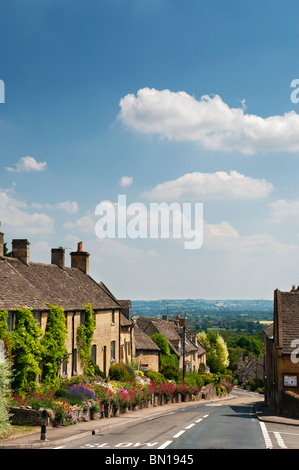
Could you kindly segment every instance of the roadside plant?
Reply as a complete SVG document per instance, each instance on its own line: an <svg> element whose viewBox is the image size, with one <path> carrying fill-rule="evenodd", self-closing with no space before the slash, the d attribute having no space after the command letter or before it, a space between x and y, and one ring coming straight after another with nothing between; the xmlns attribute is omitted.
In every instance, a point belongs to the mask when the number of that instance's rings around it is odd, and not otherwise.
<svg viewBox="0 0 299 470"><path fill-rule="evenodd" d="M48 384L58 384L59 380L58 375L61 363L67 351L66 347L67 331L65 324L64 310L59 306L55 306L47 304L50 309L48 315L45 333L40 342L41 346L42 358L43 363L42 378L43 383Z"/></svg>
<svg viewBox="0 0 299 470"><path fill-rule="evenodd" d="M77 330L77 334L81 344L79 351L83 364L85 374L89 375L93 377L95 376L95 370L94 365L91 354L91 345L94 333L95 328L95 324L94 313L89 302L85 309L85 319L84 324L80 325Z"/></svg>
<svg viewBox="0 0 299 470"><path fill-rule="evenodd" d="M9 408L10 388L10 384L11 374L10 365L9 361L5 355L3 362L0 362L0 436L10 427L9 416Z"/></svg>
<svg viewBox="0 0 299 470"><path fill-rule="evenodd" d="M37 377L40 373L39 364L42 358L40 343L40 339L43 333L33 316L31 309L25 308L17 309L15 328L10 335L11 339L11 352L13 360L13 370L12 389L18 389L26 391L36 387L37 383Z"/></svg>

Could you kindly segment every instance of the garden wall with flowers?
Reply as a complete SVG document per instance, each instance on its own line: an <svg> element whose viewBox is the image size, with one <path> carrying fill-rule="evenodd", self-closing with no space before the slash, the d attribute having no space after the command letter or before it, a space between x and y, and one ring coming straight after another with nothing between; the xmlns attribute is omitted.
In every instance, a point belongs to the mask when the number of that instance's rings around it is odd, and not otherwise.
<svg viewBox="0 0 299 470"><path fill-rule="evenodd" d="M134 410L154 406L159 406L184 401L198 400L204 398L210 398L227 394L231 389L231 384L228 378L221 378L212 374L202 374L200 384L190 383L186 380L176 383L172 381L154 381L137 373L135 378L127 381L115 380L99 382L82 377L77 377L67 380L62 380L59 387L47 386L40 386L38 390L25 394L12 393L10 403L11 424L41 425L41 411L47 408L49 419L49 424L53 426L68 425L93 419L101 419Z"/></svg>

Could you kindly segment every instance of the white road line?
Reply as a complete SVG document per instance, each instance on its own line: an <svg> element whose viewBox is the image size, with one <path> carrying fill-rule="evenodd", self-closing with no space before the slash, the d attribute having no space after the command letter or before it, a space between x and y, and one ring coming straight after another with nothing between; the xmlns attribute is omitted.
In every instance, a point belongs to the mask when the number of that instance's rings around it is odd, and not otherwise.
<svg viewBox="0 0 299 470"><path fill-rule="evenodd" d="M60 449L66 447L64 446L59 446L57 447L52 448L54 449Z"/></svg>
<svg viewBox="0 0 299 470"><path fill-rule="evenodd" d="M263 435L265 441L266 447L267 448L273 448L273 446L269 435L266 427L264 422L259 421Z"/></svg>
<svg viewBox="0 0 299 470"><path fill-rule="evenodd" d="M189 425L185 428L186 430L191 428L196 425L194 424L196 423L193 423Z"/></svg>
<svg viewBox="0 0 299 470"><path fill-rule="evenodd" d="M170 441L167 441L159 447L157 448L160 449L164 449L165 448L173 442L169 440Z"/></svg>
<svg viewBox="0 0 299 470"><path fill-rule="evenodd" d="M209 416L208 414L206 415L204 415L203 418L205 418Z"/></svg>
<svg viewBox="0 0 299 470"><path fill-rule="evenodd" d="M172 437L174 438L177 438L181 436L182 434L186 432L186 430L181 430L183 431L180 431L176 434Z"/></svg>
<svg viewBox="0 0 299 470"><path fill-rule="evenodd" d="M280 447L283 448L287 448L287 447L284 442L279 432L274 432L274 434Z"/></svg>
<svg viewBox="0 0 299 470"><path fill-rule="evenodd" d="M194 422L199 423L201 421L202 421L203 418L201 418L197 420Z"/></svg>

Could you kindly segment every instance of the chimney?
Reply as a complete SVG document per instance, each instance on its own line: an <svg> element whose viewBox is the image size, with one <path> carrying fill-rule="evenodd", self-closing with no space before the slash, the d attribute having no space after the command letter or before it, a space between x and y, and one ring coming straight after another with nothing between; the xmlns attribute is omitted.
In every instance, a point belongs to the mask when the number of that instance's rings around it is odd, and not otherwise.
<svg viewBox="0 0 299 470"><path fill-rule="evenodd" d="M57 247L59 248L53 248L51 251L51 264L57 265L58 266L63 269L65 268L65 249L61 247Z"/></svg>
<svg viewBox="0 0 299 470"><path fill-rule="evenodd" d="M4 256L4 233L2 232L0 232L0 256ZM0 225L1 227L1 223L0 221Z"/></svg>
<svg viewBox="0 0 299 470"><path fill-rule="evenodd" d="M72 252L70 253L71 257L71 267L79 268L82 271L86 274L89 274L89 253L86 252L82 250L83 245L82 242L79 242L77 247L77 251L76 252Z"/></svg>
<svg viewBox="0 0 299 470"><path fill-rule="evenodd" d="M162 321L168 321L168 315L166 314L162 314Z"/></svg>
<svg viewBox="0 0 299 470"><path fill-rule="evenodd" d="M29 248L30 242L26 239L13 239L12 242L12 255L13 257L18 259L28 266L30 261L29 256L30 251Z"/></svg>

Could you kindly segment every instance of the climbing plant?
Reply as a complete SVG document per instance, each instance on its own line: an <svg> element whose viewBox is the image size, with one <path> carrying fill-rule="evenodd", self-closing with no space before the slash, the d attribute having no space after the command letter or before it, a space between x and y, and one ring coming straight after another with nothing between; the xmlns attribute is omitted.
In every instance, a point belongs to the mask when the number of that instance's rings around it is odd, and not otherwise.
<svg viewBox="0 0 299 470"><path fill-rule="evenodd" d="M79 351L83 364L85 374L92 376L96 375L95 374L95 370L91 354L91 345L94 333L95 327L95 322L94 313L92 307L89 302L85 309L85 320L83 324L78 327L77 331L77 335L79 340L81 344Z"/></svg>
<svg viewBox="0 0 299 470"><path fill-rule="evenodd" d="M48 313L47 322L44 336L40 340L42 359L42 383L54 385L59 381L58 375L59 369L63 359L67 352L66 346L67 332L65 321L64 309L59 306L54 306L50 304L46 304L50 309Z"/></svg>
<svg viewBox="0 0 299 470"><path fill-rule="evenodd" d="M15 328L10 335L11 343L11 352L13 360L13 368L12 389L17 389L23 391L27 391L35 387L38 375L40 374L39 362L41 361L41 356L40 339L42 335L42 331L34 318L30 309L26 308L19 308L16 314Z"/></svg>

